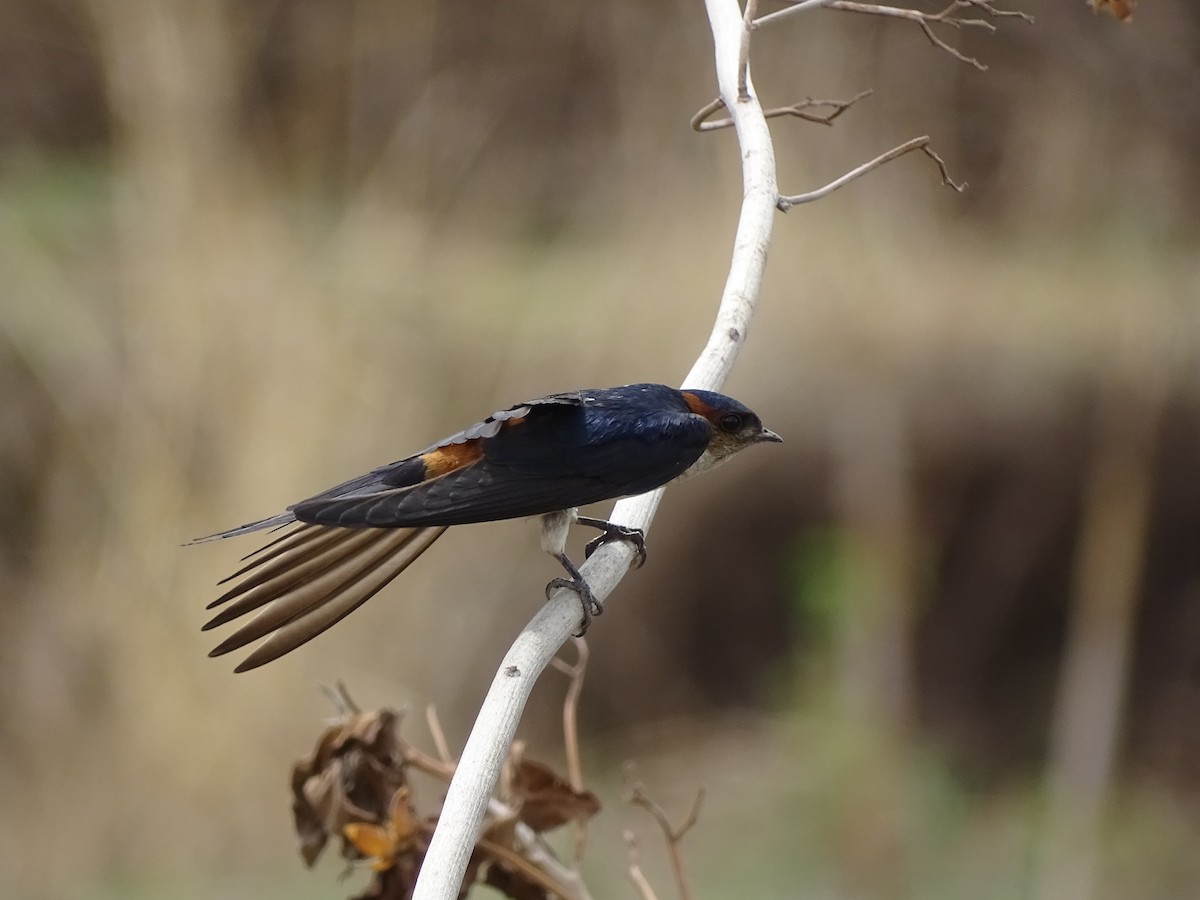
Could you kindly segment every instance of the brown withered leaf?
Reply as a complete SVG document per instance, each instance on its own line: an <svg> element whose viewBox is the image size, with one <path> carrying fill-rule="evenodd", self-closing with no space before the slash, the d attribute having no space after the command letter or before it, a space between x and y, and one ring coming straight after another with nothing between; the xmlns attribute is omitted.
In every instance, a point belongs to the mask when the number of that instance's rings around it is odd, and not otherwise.
<svg viewBox="0 0 1200 900"><path fill-rule="evenodd" d="M359 852L345 836L344 826L351 823L379 824L387 821L390 802L405 781L396 727L399 717L394 710L383 709L348 716L326 729L319 738L312 754L293 765L291 782L293 815L302 857L309 867L316 861L330 835L343 837L342 854L348 858L359 858Z"/></svg>
<svg viewBox="0 0 1200 900"><path fill-rule="evenodd" d="M1137 0L1088 0L1093 12L1106 11L1122 22L1130 22Z"/></svg>
<svg viewBox="0 0 1200 900"><path fill-rule="evenodd" d="M399 714L389 709L362 713L347 700L348 713L321 733L310 756L294 763L291 780L293 813L303 859L311 867L331 837L341 838L341 855L353 861L368 860L373 874L369 885L355 900L410 900L438 817L422 817L415 807L406 774L408 766L447 781L454 768L407 745L398 733ZM473 884L485 883L513 900L568 900L576 890L562 881L563 868L549 848L528 834L546 832L573 820L584 820L598 813L601 804L590 791L573 792L568 782L544 764L524 759L520 742L511 749L501 796L510 811L489 813L481 836L473 852L459 898L464 900Z"/></svg>
<svg viewBox="0 0 1200 900"><path fill-rule="evenodd" d="M598 798L591 791L575 792L569 783L544 764L528 759L521 759L513 779L513 793L520 803L518 818L535 831L540 833L552 830L572 820L584 821L595 815L601 808Z"/></svg>
<svg viewBox="0 0 1200 900"><path fill-rule="evenodd" d="M296 765L292 772L291 785L294 826L299 840L299 850L306 864L311 867L322 851L328 838L328 834L323 817L310 803L305 795L304 786L308 776Z"/></svg>

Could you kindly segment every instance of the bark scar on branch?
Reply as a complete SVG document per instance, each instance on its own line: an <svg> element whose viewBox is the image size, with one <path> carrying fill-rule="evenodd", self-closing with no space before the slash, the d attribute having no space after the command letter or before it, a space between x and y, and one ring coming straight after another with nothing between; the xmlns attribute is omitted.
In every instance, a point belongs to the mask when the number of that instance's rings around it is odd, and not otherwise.
<svg viewBox="0 0 1200 900"><path fill-rule="evenodd" d="M929 136L922 136L906 142L863 164L820 188L801 194L779 197L776 204L778 210L785 213L795 206L821 199L845 185L890 161L918 149L935 162L938 167L943 184L961 194L968 186L966 182L956 183L950 176L943 160L929 145L930 141Z"/></svg>

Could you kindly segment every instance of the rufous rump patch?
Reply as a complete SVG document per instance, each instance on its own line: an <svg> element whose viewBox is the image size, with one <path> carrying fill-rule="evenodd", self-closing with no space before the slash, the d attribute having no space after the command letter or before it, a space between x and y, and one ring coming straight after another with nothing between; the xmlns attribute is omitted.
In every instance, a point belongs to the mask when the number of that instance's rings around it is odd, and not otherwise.
<svg viewBox="0 0 1200 900"><path fill-rule="evenodd" d="M479 438L461 443L442 446L421 455L425 469L424 476L426 480L441 476L475 462L483 456Z"/></svg>

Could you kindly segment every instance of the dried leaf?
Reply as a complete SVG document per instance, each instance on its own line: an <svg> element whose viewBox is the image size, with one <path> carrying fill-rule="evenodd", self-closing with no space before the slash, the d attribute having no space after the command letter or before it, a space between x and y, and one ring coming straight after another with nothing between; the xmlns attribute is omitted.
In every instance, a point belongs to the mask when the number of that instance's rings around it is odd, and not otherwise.
<svg viewBox="0 0 1200 900"><path fill-rule="evenodd" d="M513 782L513 793L520 802L519 815L520 820L539 833L551 830L573 820L584 821L596 814L600 809L599 799L591 791L575 792L569 783L544 764L523 758L519 763Z"/></svg>
<svg viewBox="0 0 1200 900"><path fill-rule="evenodd" d="M1137 0L1088 0L1089 4L1094 12L1106 11L1122 22L1130 22Z"/></svg>
<svg viewBox="0 0 1200 900"><path fill-rule="evenodd" d="M328 837L323 818L308 800L304 790L307 774L297 765L293 770L291 783L292 789L292 809L295 828L299 841L301 855L307 866L311 867L319 856L327 841Z"/></svg>
<svg viewBox="0 0 1200 900"><path fill-rule="evenodd" d="M348 858L360 858L361 852L343 829L350 824L377 825L393 818L390 805L406 782L396 728L399 717L395 711L385 709L348 716L323 731L311 756L294 764L291 781L293 817L303 859L310 867L322 851L330 835L343 837L342 854Z"/></svg>
<svg viewBox="0 0 1200 900"><path fill-rule="evenodd" d="M365 891L355 900L410 900L437 818L419 818L407 783L406 766L413 765L422 772L421 755L404 743L397 732L398 714L387 709L374 712L354 712L322 731L310 756L294 764L291 782L293 814L302 857L311 867L331 836L340 837L342 855L353 860L367 859L374 874ZM503 801L513 811L500 818L490 814L470 860L460 895L464 899L473 884L486 883L513 900L564 900L574 894L548 869L546 855L552 852L539 842L535 847L518 839L518 830L542 832L594 815L601 807L593 793L573 791L567 781L543 764L522 759L522 745L515 744L507 762Z"/></svg>

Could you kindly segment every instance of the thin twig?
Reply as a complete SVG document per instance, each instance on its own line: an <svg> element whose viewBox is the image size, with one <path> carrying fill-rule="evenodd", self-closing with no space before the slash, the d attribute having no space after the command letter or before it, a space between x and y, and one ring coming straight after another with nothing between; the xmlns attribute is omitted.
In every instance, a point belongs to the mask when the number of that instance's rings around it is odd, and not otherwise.
<svg viewBox="0 0 1200 900"><path fill-rule="evenodd" d="M941 12L931 13L912 9L846 0L831 0L815 5L831 9L855 13L902 19L915 23L931 43L961 61L973 66L981 71L986 71L987 67L977 59L967 56L939 37L933 30L933 25L943 25L958 29L974 27L996 32L996 25L982 18L961 18L958 14L965 10L976 10L993 18L1018 18L1032 24L1033 17L1021 11L997 9L989 0L953 0ZM805 1L757 19L751 26L756 29L811 8L813 0Z"/></svg>
<svg viewBox="0 0 1200 900"><path fill-rule="evenodd" d="M852 181L892 160L915 150L920 150L938 165L943 184L960 193L967 187L966 183L957 183L952 180L941 157L929 147L930 136L921 136L905 143L860 166L818 189L797 195L779 197L776 205L779 210L786 213L795 206L821 199Z"/></svg>
<svg viewBox="0 0 1200 900"><path fill-rule="evenodd" d="M940 13L934 14L909 9L855 2L851 0L836 0L830 4L830 8L857 13L904 19L916 23L931 43L961 61L971 65L981 71L987 71L987 66L975 58L966 56L937 36L930 25L934 22L957 28L966 27L979 27L992 32L996 30L993 24L981 19L958 19L949 17L955 10L972 5L961 0L956 0L948 7Z"/></svg>
<svg viewBox="0 0 1200 900"><path fill-rule="evenodd" d="M1035 21L1033 16L1022 11L1016 10L1006 10L997 8L990 0L957 0L958 4L973 7L981 10L994 18L1018 18L1032 25Z"/></svg>
<svg viewBox="0 0 1200 900"><path fill-rule="evenodd" d="M319 685L320 690L334 706L337 713L341 718L359 714L362 710L351 697L344 683L339 679L332 686L323 684Z"/></svg>
<svg viewBox="0 0 1200 900"><path fill-rule="evenodd" d="M739 51L738 70L738 101L745 101L749 99L749 94L747 84L748 80L750 39L759 0L747 0L743 14L743 29Z"/></svg>
<svg viewBox="0 0 1200 900"><path fill-rule="evenodd" d="M829 6L832 0L802 0L802 2L797 2L790 6L764 16L754 21L752 27L756 29L768 24L773 24L784 19L793 17L804 12L823 7Z"/></svg>
<svg viewBox="0 0 1200 900"><path fill-rule="evenodd" d="M625 829L622 834L626 843L629 861L628 872L630 878L638 892L642 900L657 900L657 896L640 866L640 857L635 836L631 830Z"/></svg>
<svg viewBox="0 0 1200 900"><path fill-rule="evenodd" d="M475 845L478 849L498 860L558 900L573 900L580 896L578 879L575 873L559 871L547 871L540 863L544 863L544 858L536 862L531 860L522 852L518 852L503 844L491 840L485 837L480 837Z"/></svg>
<svg viewBox="0 0 1200 900"><path fill-rule="evenodd" d="M951 188L957 193L963 193L969 185L967 182L956 183L950 176L944 161L930 146L926 145L921 147L922 152L929 158L933 160L937 166L943 185Z"/></svg>
<svg viewBox="0 0 1200 900"><path fill-rule="evenodd" d="M574 665L569 665L559 657L553 658L551 665L569 678L569 684L564 698L563 713L563 726L568 778L573 790L580 792L584 790L578 738L577 717L578 706L590 653L585 638L575 637L573 643L578 656Z"/></svg>
<svg viewBox="0 0 1200 900"><path fill-rule="evenodd" d="M589 657L589 650L585 639L576 636L573 640L577 655L575 665L568 665L559 657L555 657L550 664L568 676L569 682L563 705L563 729L568 778L572 790L581 794L585 789L583 778L578 736L578 707ZM574 863L577 868L585 855L588 835L587 819L577 818L574 822Z"/></svg>
<svg viewBox="0 0 1200 900"><path fill-rule="evenodd" d="M868 88L846 101L830 100L820 100L809 98L788 106L765 109L763 115L768 119L789 116L793 116L812 123L831 126L835 120L854 104L872 94L872 90ZM735 124L731 116L708 122L709 117L725 107L719 96L699 110L690 121L690 126L694 131L703 132L726 128ZM829 108L831 112L819 114L806 111L815 108Z"/></svg>
<svg viewBox="0 0 1200 900"><path fill-rule="evenodd" d="M706 793L704 786L698 787L689 816L678 826L672 826L664 809L645 793L644 785L637 783L628 796L628 802L646 809L656 820L665 837L672 843L679 843L698 821Z"/></svg>
<svg viewBox="0 0 1200 900"><path fill-rule="evenodd" d="M442 761L452 767L455 761L450 752L447 741L438 716L435 705L431 703L426 708L426 720L436 749Z"/></svg>
<svg viewBox="0 0 1200 900"><path fill-rule="evenodd" d="M402 747L404 764L411 766L417 770L446 783L450 782L456 767L455 763L425 752L406 742Z"/></svg>
<svg viewBox="0 0 1200 900"><path fill-rule="evenodd" d="M633 765L626 765L624 773L627 780L625 795L626 801L647 810L656 821L667 842L669 859L681 900L691 900L691 893L682 852L682 840L698 821L705 796L705 787L698 788L690 813L679 826L672 826L666 813L661 806L648 796L642 783L627 781L632 777Z"/></svg>

